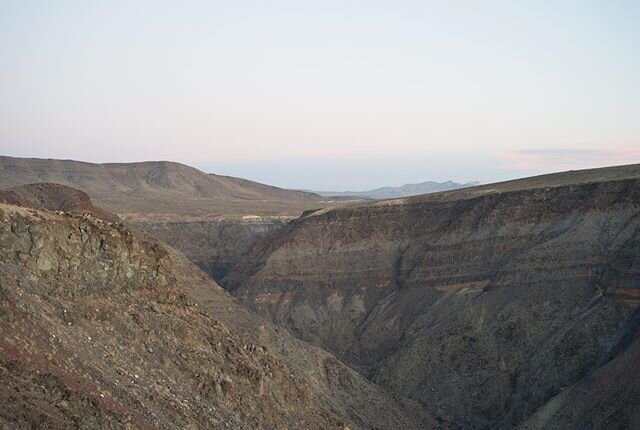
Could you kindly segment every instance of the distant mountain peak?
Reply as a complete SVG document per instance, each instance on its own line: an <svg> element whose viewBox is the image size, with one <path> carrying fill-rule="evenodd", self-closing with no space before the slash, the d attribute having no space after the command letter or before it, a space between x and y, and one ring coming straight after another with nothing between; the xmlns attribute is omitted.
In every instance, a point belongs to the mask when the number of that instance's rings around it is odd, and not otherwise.
<svg viewBox="0 0 640 430"><path fill-rule="evenodd" d="M459 183L449 180L444 182L428 181L417 183L407 184L397 187L387 186L365 191L346 191L342 192L334 191L313 191L323 196L337 196L341 197L348 196L370 199L379 199L408 197L418 195L469 187L481 184L476 181L463 183Z"/></svg>

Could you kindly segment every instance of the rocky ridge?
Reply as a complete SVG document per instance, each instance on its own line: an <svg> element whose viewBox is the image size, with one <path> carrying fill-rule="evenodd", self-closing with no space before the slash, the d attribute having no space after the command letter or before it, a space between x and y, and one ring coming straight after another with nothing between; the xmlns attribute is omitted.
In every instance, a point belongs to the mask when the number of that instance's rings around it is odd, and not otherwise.
<svg viewBox="0 0 640 430"><path fill-rule="evenodd" d="M330 354L295 339L240 306L211 279L174 250L142 232L94 214L28 208L22 201L22 206L0 203L0 424L14 428L274 428L415 428L429 423L429 419L400 398L395 399L354 372Z"/></svg>

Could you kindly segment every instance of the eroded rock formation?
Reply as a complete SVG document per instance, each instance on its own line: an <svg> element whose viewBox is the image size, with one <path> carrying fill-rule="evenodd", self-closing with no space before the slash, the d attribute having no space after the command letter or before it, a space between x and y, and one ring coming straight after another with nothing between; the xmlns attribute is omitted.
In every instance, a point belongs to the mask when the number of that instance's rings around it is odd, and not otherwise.
<svg viewBox="0 0 640 430"><path fill-rule="evenodd" d="M243 264L224 281L244 303L288 329L297 336L329 350L372 380L398 394L415 399L434 412L442 426L465 428L510 428L527 423L532 428L608 428L602 423L614 423L629 429L637 418L634 401L618 403L615 411L590 407L610 397L638 399L640 380L638 372L622 370L637 357L640 291L640 166L558 175L426 196L319 211L295 221L280 233L258 243ZM616 385L626 372L626 387Z"/></svg>

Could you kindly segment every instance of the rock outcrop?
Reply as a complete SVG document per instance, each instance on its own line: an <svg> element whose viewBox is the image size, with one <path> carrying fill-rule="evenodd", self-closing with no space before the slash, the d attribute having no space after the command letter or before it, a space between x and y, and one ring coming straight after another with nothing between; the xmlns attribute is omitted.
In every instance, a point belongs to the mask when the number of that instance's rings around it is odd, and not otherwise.
<svg viewBox="0 0 640 430"><path fill-rule="evenodd" d="M629 429L637 419L635 404L640 388L637 364L640 291L640 165L552 175L425 196L317 211L294 222L276 234L257 243L242 264L224 280L228 288L247 305L289 329L295 335L331 351L373 381L432 410L442 427L461 428L606 428L610 422Z"/></svg>
<svg viewBox="0 0 640 430"><path fill-rule="evenodd" d="M44 210L2 203L0 207L0 426L11 428L202 428L264 429L313 428L417 428L434 424L409 402L389 395L328 353L296 339L242 307L204 273L172 249L153 238L100 214Z"/></svg>

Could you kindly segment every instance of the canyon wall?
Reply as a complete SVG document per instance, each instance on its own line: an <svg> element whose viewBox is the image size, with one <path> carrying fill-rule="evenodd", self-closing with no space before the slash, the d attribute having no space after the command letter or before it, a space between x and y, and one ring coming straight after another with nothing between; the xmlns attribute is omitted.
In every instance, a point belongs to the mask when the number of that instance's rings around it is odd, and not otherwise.
<svg viewBox="0 0 640 430"><path fill-rule="evenodd" d="M238 217L224 217L212 220L188 221L142 221L130 222L135 226L144 230L180 251L191 261L196 264L216 280L222 279L251 247L257 241L278 230L287 224L291 217L236 216Z"/></svg>
<svg viewBox="0 0 640 430"><path fill-rule="evenodd" d="M640 294L640 172L638 167L612 172L613 180L579 181L573 176L516 184L494 185L424 197L389 201L318 211L291 223L280 232L256 244L239 268L223 281L241 301L303 339L330 350L372 380L401 395L415 399L435 411L440 424L456 428L512 428L518 425L547 427L556 413L571 417L564 428L584 428L604 422L606 411L585 408L560 395L568 390L594 389L582 395L593 403L601 393L588 378L608 367L624 369L618 362L637 350ZM629 425L635 417L634 405L620 404L613 422ZM628 389L637 396L640 376L631 370L626 372ZM615 379L597 383L613 391Z"/></svg>

